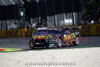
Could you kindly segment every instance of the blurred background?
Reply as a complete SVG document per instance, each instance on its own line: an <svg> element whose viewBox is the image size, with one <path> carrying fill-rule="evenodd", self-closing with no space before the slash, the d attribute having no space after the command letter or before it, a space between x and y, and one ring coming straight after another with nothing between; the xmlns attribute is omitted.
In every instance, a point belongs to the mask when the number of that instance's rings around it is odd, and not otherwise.
<svg viewBox="0 0 100 67"><path fill-rule="evenodd" d="M97 30L99 33L97 34L100 34L100 33L99 30L100 32L99 28L100 30L100 25L99 26L95 26L99 24L100 24L100 4L100 0L0 0L0 30L2 34L2 36L1 36L2 38L4 33L4 36L9 34L9 35L13 36L15 34L13 33L17 33L16 30L19 29L28 28L23 32L28 31L28 34L30 30L29 28L46 27L52 27L67 26L80 25L78 26L87 25L91 25L92 23L92 27L90 26L85 26L84 28L84 26L81 28L85 29L85 32L86 36L87 34L88 36L88 31L91 29L89 35L97 35L96 32L94 32ZM12 30L12 28L15 32L11 32L11 31L9 32L8 30ZM18 34L19 36L19 32L18 30ZM91 30L94 30L95 28L95 31L94 31ZM90 29L88 30L86 30L86 29ZM82 34L84 32L83 30ZM1 30L6 30L4 31ZM92 32L93 32L95 33L91 33Z"/></svg>

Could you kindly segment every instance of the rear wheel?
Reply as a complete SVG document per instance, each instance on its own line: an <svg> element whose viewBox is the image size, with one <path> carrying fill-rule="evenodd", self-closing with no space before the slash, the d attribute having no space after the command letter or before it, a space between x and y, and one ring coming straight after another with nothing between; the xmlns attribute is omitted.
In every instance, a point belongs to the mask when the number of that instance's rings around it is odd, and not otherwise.
<svg viewBox="0 0 100 67"><path fill-rule="evenodd" d="M61 38L58 38L57 41L57 45L58 49L60 47L62 47L62 42Z"/></svg>
<svg viewBox="0 0 100 67"><path fill-rule="evenodd" d="M79 45L80 43L79 37L78 36L75 40L74 45Z"/></svg>

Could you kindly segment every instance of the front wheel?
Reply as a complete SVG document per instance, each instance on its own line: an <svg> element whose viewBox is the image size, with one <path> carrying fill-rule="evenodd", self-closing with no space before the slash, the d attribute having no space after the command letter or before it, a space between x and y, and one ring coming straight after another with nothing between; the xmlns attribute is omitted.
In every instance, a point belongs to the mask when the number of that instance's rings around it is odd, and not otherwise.
<svg viewBox="0 0 100 67"><path fill-rule="evenodd" d="M29 47L32 49L34 49L34 45L33 40L30 40L29 43Z"/></svg>

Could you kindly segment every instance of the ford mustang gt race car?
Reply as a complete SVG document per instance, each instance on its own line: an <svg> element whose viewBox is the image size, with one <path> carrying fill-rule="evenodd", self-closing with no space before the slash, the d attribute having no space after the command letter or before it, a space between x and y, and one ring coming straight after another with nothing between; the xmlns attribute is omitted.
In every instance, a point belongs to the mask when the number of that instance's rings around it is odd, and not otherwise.
<svg viewBox="0 0 100 67"><path fill-rule="evenodd" d="M62 44L61 38L62 38L61 32L58 30L53 30L45 28L38 28L35 33L33 33L32 37L29 42L29 46L32 50L34 47L41 47L39 46L43 47L45 46L48 47L46 48L51 47L55 45L58 47L60 47Z"/></svg>
<svg viewBox="0 0 100 67"><path fill-rule="evenodd" d="M34 32L36 33L33 33L32 37L29 42L29 46L32 50L34 47L40 47L38 46L50 48L57 46L56 47L68 46L73 45L78 45L80 42L79 37L80 39L80 35L79 32L71 31L67 28L64 28L60 30L58 29L51 29L43 28L39 28Z"/></svg>

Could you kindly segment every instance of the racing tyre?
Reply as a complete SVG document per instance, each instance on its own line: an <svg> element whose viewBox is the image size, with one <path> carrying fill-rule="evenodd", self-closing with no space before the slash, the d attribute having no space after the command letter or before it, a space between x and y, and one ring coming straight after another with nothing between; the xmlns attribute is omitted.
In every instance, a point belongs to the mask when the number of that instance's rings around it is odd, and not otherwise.
<svg viewBox="0 0 100 67"><path fill-rule="evenodd" d="M46 48L49 48L49 45L47 43Z"/></svg>
<svg viewBox="0 0 100 67"><path fill-rule="evenodd" d="M78 36L75 40L74 45L79 45L80 43L79 37Z"/></svg>
<svg viewBox="0 0 100 67"><path fill-rule="evenodd" d="M62 42L61 38L58 38L57 41L57 45L58 49L59 47L63 47L61 46L63 45Z"/></svg>
<svg viewBox="0 0 100 67"><path fill-rule="evenodd" d="M34 49L34 45L33 40L30 40L29 45L30 48L33 49Z"/></svg>

